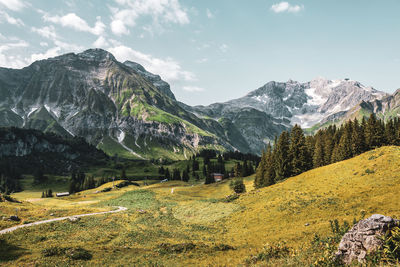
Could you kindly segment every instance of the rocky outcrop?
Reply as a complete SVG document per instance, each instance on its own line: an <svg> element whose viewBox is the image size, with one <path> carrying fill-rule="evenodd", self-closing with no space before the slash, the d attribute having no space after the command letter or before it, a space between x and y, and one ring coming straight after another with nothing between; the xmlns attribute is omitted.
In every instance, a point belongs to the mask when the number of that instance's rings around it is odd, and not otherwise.
<svg viewBox="0 0 400 267"><path fill-rule="evenodd" d="M368 218L360 221L349 230L342 238L337 251L335 255L337 260L345 264L351 264L355 259L361 263L362 263L369 252L376 251L382 247L383 241L379 238L384 235L394 227L399 225L400 221L383 215L375 214Z"/></svg>

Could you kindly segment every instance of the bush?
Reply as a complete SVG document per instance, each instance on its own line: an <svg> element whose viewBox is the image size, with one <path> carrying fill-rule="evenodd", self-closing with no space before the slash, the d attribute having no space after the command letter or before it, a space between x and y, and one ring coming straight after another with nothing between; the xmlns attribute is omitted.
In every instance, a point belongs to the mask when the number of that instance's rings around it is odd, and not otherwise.
<svg viewBox="0 0 400 267"><path fill-rule="evenodd" d="M230 188L236 193L238 194L246 192L246 189L242 179L235 179L233 180L232 180L230 184Z"/></svg>
<svg viewBox="0 0 400 267"><path fill-rule="evenodd" d="M254 264L261 261L263 262L267 262L272 259L276 259L285 257L289 255L290 253L290 249L285 243L281 242L276 244L270 245L271 244L266 244L261 252L254 256L252 256L246 260L247 265L248 264Z"/></svg>
<svg viewBox="0 0 400 267"><path fill-rule="evenodd" d="M52 247L48 247L50 248L43 249L41 253L44 257L59 256L66 256L71 259L74 260L89 260L92 258L92 254L88 251L80 247L74 248L68 248Z"/></svg>
<svg viewBox="0 0 400 267"><path fill-rule="evenodd" d="M65 255L69 258L73 260L89 260L92 258L92 254L88 251L82 248L78 247L79 248L72 248L68 249L65 251Z"/></svg>
<svg viewBox="0 0 400 267"><path fill-rule="evenodd" d="M65 248L54 247L50 247L42 250L41 252L44 257L56 256L60 256L64 254L65 252Z"/></svg>
<svg viewBox="0 0 400 267"><path fill-rule="evenodd" d="M239 198L239 194L235 193L233 194L229 195L224 199L225 200L223 201L228 203L233 201Z"/></svg>

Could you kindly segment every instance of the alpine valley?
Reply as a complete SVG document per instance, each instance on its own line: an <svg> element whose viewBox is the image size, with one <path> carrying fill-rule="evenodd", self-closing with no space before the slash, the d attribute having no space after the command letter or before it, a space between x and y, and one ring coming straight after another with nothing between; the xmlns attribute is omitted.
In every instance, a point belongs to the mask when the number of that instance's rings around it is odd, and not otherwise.
<svg viewBox="0 0 400 267"><path fill-rule="evenodd" d="M272 142L275 136L297 124L306 129L310 133L331 124L340 124L348 119L361 118L373 113L382 118L396 117L400 108L399 92L390 95L349 79L333 80L318 78L309 82L302 83L290 80L286 82L270 82L241 98L205 106L190 106L177 101L168 83L162 80L160 76L146 71L140 64L128 61L123 63L117 61L111 53L101 49L90 49L78 54L70 53L53 58L37 61L22 69L0 68L0 126L11 126L36 129L45 132L53 132L66 137L78 136L84 138L91 144L111 155L117 154L123 157L146 159L155 158L183 159L205 148L222 151L229 150L259 154L268 142Z"/></svg>

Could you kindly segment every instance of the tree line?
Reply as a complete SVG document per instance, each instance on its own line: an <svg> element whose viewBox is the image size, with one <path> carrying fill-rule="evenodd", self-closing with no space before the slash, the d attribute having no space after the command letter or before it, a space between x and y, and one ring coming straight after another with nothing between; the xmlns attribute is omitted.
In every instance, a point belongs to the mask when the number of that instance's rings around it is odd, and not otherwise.
<svg viewBox="0 0 400 267"><path fill-rule="evenodd" d="M339 127L332 125L320 130L313 136L306 136L300 126L296 125L289 131L282 132L279 137L275 138L273 147L269 144L262 154L261 160L256 171L255 186L257 188L268 186L286 178L298 175L308 170L351 158L367 151L381 146L390 145L400 145L400 121L397 117L386 122L378 118L372 113L368 119L363 118L360 123L357 119L347 121Z"/></svg>

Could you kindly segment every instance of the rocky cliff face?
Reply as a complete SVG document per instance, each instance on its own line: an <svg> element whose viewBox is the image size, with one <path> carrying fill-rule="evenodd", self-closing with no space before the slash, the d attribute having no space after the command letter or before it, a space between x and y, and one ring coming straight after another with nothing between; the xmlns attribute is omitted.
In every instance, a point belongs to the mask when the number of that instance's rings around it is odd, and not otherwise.
<svg viewBox="0 0 400 267"><path fill-rule="evenodd" d="M176 147L179 155L170 155L174 158L184 157L186 151L195 151L203 146L231 148L229 144L208 131L207 126L202 120L177 105L168 85L157 76L147 72L140 65L129 62L122 64L115 59L112 54L100 49L91 49L79 54L68 54L53 58L36 62L22 70L0 69L0 125L39 129L46 132L50 131L66 136L82 136L89 142L96 145L103 144L105 139L114 141L112 145L108 144L107 148L114 153L124 153L133 157L145 158L140 147L125 143L124 137L128 135L135 139L147 134L156 137L158 147L162 148L165 143Z"/></svg>
<svg viewBox="0 0 400 267"><path fill-rule="evenodd" d="M284 130L290 129L293 125L298 124L304 128L309 128L317 124L320 125L345 118L347 113L354 107L363 102L376 101L380 101L388 95L370 87L366 87L358 82L346 79L342 80L330 80L318 78L310 82L302 83L290 80L286 83L278 82L270 82L241 98L232 100L222 103L217 103L206 106L200 106L190 107L183 105L183 107L200 116L207 116L215 119L228 118L244 138L249 145L251 151L254 152L261 149L266 142L271 142L276 134L277 136Z"/></svg>

